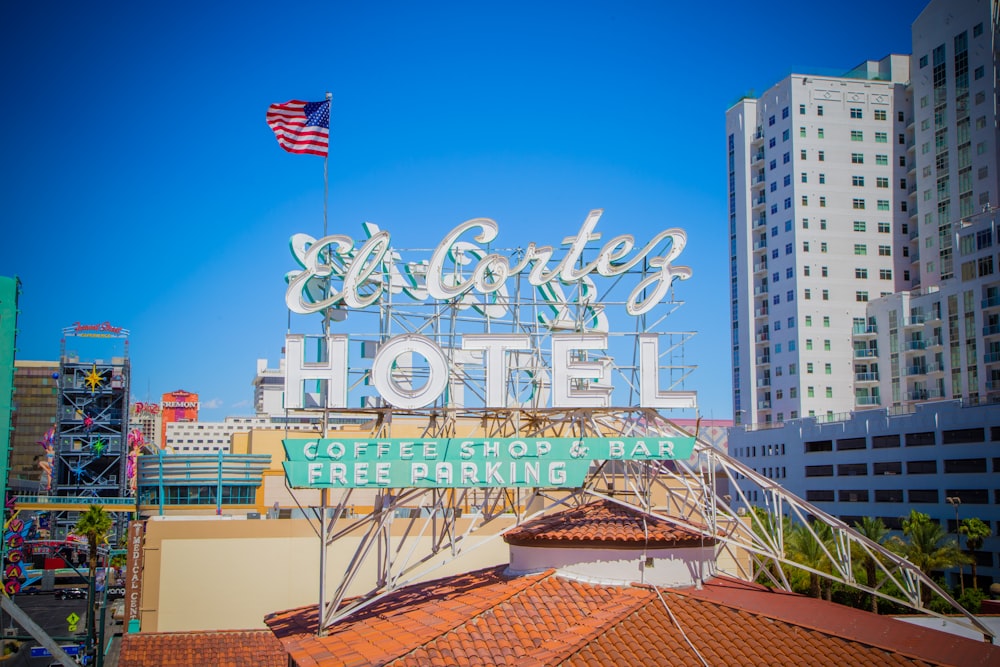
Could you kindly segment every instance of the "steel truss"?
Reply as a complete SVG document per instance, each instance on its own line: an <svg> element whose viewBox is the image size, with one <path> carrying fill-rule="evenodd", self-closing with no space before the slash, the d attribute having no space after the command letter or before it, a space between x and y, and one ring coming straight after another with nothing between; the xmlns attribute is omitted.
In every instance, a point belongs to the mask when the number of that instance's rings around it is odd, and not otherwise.
<svg viewBox="0 0 1000 667"><path fill-rule="evenodd" d="M456 557L487 546L502 536L504 529L472 545L470 538L504 517L516 525L552 511L602 498L664 519L715 540L717 558L728 555L737 566L731 574L748 581L765 580L777 589L792 590L783 567L796 568L935 617L946 618L923 604L926 589L945 600L959 616L948 619L993 641L992 633L914 565L705 442L696 439L694 456L688 462L595 461L584 487L576 489L535 489L531 491L501 487L469 489L398 489L378 493L373 508L360 516L354 515L353 490L345 489L331 506L315 509L314 517L328 516L317 532L328 549L350 535L363 535L347 568L322 602L319 632L395 590L429 576ZM392 418L404 415L426 419L423 437L453 437L469 430L470 419L484 437L607 437L680 436L693 435L651 410L639 408L610 409L469 411L435 410L402 412L387 408L375 411L371 437L389 437ZM782 516L802 522L830 561L830 573L796 563L785 554ZM375 584L362 595L348 598L348 590L358 579L363 565L375 562ZM753 511L736 480L753 483L764 497L769 513L763 516ZM867 557L875 562L881 580L873 587L858 579L859 564ZM394 518L412 517L403 535L393 535L389 530ZM832 539L826 544L819 534L821 524L829 528ZM420 543L430 537L429 548Z"/></svg>

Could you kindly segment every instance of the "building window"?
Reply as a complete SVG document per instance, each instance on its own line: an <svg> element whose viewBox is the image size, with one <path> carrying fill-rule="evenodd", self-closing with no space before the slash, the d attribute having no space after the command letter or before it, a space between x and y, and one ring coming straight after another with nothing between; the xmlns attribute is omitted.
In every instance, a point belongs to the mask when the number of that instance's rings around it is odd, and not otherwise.
<svg viewBox="0 0 1000 667"><path fill-rule="evenodd" d="M851 130L851 141L863 141L863 132L859 130Z"/></svg>
<svg viewBox="0 0 1000 667"><path fill-rule="evenodd" d="M811 374L814 372L813 367L813 362L807 362L806 366L806 370L807 374ZM810 387L809 390L809 395L811 398L812 394L812 387Z"/></svg>
<svg viewBox="0 0 1000 667"><path fill-rule="evenodd" d="M820 196L819 199L819 206L822 207L826 207L826 197L824 196Z"/></svg>
<svg viewBox="0 0 1000 667"><path fill-rule="evenodd" d="M868 271L867 268L855 268L855 275L856 279L867 279L868 275Z"/></svg>
<svg viewBox="0 0 1000 667"><path fill-rule="evenodd" d="M888 200L877 200L877 210L882 211L890 211L890 204Z"/></svg>
<svg viewBox="0 0 1000 667"><path fill-rule="evenodd" d="M852 205L853 209L860 210L865 210L865 200L862 198L853 198Z"/></svg>
<svg viewBox="0 0 1000 667"><path fill-rule="evenodd" d="M886 155L876 154L876 165L883 166L888 166L888 156Z"/></svg>
<svg viewBox="0 0 1000 667"><path fill-rule="evenodd" d="M824 108L822 105L818 105L817 108L817 116L823 116L824 114Z"/></svg>
<svg viewBox="0 0 1000 667"><path fill-rule="evenodd" d="M879 233L890 233L890 223L886 222L877 223ZM903 233L907 232L906 226L904 223L903 228Z"/></svg>
<svg viewBox="0 0 1000 667"><path fill-rule="evenodd" d="M827 376L832 374L832 364L828 362L824 364L824 372ZM827 387L827 397L832 397L832 388Z"/></svg>
<svg viewBox="0 0 1000 667"><path fill-rule="evenodd" d="M862 153L852 153L852 159L851 157L852 164L864 164L864 157Z"/></svg>
<svg viewBox="0 0 1000 667"><path fill-rule="evenodd" d="M889 188L889 181L888 177L876 177L876 188ZM903 187L905 190L905 179L903 182Z"/></svg>
<svg viewBox="0 0 1000 667"><path fill-rule="evenodd" d="M865 183L864 176L854 175L852 178L852 186L863 187Z"/></svg>
<svg viewBox="0 0 1000 667"><path fill-rule="evenodd" d="M828 245L827 242L821 242L820 248L820 252L823 253L827 253L828 249Z"/></svg>
<svg viewBox="0 0 1000 667"><path fill-rule="evenodd" d="M802 183L807 183L808 181L807 173L805 172L801 172L801 174L800 179Z"/></svg>
<svg viewBox="0 0 1000 667"><path fill-rule="evenodd" d="M878 252L879 256L891 256L891 246L887 245L879 245Z"/></svg>
<svg viewBox="0 0 1000 667"><path fill-rule="evenodd" d="M853 231L858 232L866 232L866 222L864 221L855 220L853 223Z"/></svg>
<svg viewBox="0 0 1000 667"><path fill-rule="evenodd" d="M782 109L782 118L784 119L788 118L789 114L789 109L790 108L786 107Z"/></svg>
<svg viewBox="0 0 1000 667"><path fill-rule="evenodd" d="M820 184L825 184L826 180L825 179L825 173L821 173L817 176ZM985 178L981 174L980 178Z"/></svg>
<svg viewBox="0 0 1000 667"><path fill-rule="evenodd" d="M887 132L875 132L875 139L876 143L887 143Z"/></svg>
<svg viewBox="0 0 1000 667"><path fill-rule="evenodd" d="M886 110L882 109L878 109L874 111L874 116L875 120L880 120L884 121L887 120L887 114Z"/></svg>
<svg viewBox="0 0 1000 667"><path fill-rule="evenodd" d="M820 140L824 138L824 129L822 128L818 128L817 131L817 136Z"/></svg>
<svg viewBox="0 0 1000 667"><path fill-rule="evenodd" d="M866 302L870 299L867 291L856 291L856 302Z"/></svg>
<svg viewBox="0 0 1000 667"><path fill-rule="evenodd" d="M824 339L824 350L827 351L831 351L831 343L830 339Z"/></svg>
<svg viewBox="0 0 1000 667"><path fill-rule="evenodd" d="M880 280L892 280L892 269L880 269Z"/></svg>
<svg viewBox="0 0 1000 667"><path fill-rule="evenodd" d="M855 108L851 107L850 110L850 117L853 119L861 119L863 116L863 112L861 108Z"/></svg>
<svg viewBox="0 0 1000 667"><path fill-rule="evenodd" d="M807 160L807 150L805 149L801 149L800 152L800 159L803 160Z"/></svg>
<svg viewBox="0 0 1000 667"><path fill-rule="evenodd" d="M828 301L829 299L829 290L827 289L823 289L821 294L822 296L822 300L824 301Z"/></svg>
<svg viewBox="0 0 1000 667"><path fill-rule="evenodd" d="M928 62L928 57L925 53L925 55L921 56L919 60L919 68L923 68L927 66Z"/></svg>
<svg viewBox="0 0 1000 667"><path fill-rule="evenodd" d="M825 161L825 152L821 150L817 152L818 161Z"/></svg>

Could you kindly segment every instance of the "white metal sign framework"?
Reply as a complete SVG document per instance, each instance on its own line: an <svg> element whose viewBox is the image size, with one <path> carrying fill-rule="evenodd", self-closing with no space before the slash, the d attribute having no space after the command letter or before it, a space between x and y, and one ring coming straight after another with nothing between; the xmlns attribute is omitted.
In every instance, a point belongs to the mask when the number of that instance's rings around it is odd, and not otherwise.
<svg viewBox="0 0 1000 667"><path fill-rule="evenodd" d="M602 243L595 229L602 211L592 211L577 236L566 238L561 258L549 246L501 249L490 245L499 233L495 221L474 219L453 228L431 252L394 249L388 233L366 223L363 243L338 234L320 240L297 234L290 245L300 269L288 273L287 307L295 313L323 313L323 336L290 335L286 341L286 406L322 410L331 423L345 415L370 418L369 429L359 437L394 439L393 422L419 420L422 438L663 438L692 436L662 416L658 410L695 406L694 393L682 388L693 367L684 361L684 344L694 333L662 331L665 321L682 303L674 299L673 282L690 277L690 269L673 265L687 239L680 229L665 230L640 247L629 234ZM319 631L396 589L428 575L461 554L490 542L472 539L502 519L519 523L554 509L604 497L715 538L719 553L728 552L738 565L733 575L750 580L765 577L776 587L791 589L781 566L797 567L929 614L922 595L926 588L948 601L972 629L992 639L989 631L911 564L699 439L689 460L594 460L583 484L573 489L497 485L378 488L373 508L356 515L355 488L323 489L320 507L313 507L321 553ZM781 522L760 519L734 479L755 483L773 515L829 525L833 538L826 542L810 527L832 565L831 572L817 572L791 561L785 554ZM327 594L326 551L359 531L362 536L349 565ZM857 579L858 558L874 558L881 576L874 587ZM364 566L376 570L375 582L366 593L347 599ZM633 322L630 332L612 332L611 317ZM410 523L402 535L389 530L394 520L406 516Z"/></svg>

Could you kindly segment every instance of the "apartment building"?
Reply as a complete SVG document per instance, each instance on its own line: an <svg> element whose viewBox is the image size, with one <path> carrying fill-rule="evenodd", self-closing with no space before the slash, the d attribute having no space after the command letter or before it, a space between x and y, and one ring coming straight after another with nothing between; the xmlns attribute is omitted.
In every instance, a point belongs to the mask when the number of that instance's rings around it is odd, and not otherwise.
<svg viewBox="0 0 1000 667"><path fill-rule="evenodd" d="M1000 8L996 0L932 1L912 22L912 56L891 55L832 78L793 73L758 98L744 98L727 111L734 413L738 425L729 436L731 454L827 512L849 521L862 516L882 517L894 529L910 509L919 509L953 530L957 519L973 516L987 520L995 532L979 555L981 572L993 580L1000 572L1000 409L1000 262L997 92ZM745 485L745 502L757 503L752 485Z"/></svg>

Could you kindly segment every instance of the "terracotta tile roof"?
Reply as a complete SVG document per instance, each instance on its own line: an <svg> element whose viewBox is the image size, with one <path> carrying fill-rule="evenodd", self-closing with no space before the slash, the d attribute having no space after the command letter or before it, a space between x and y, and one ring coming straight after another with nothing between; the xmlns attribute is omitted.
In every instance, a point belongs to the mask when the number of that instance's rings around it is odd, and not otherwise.
<svg viewBox="0 0 1000 667"><path fill-rule="evenodd" d="M882 616L792 594L776 594L764 588L720 577L699 590L656 589L638 585L618 587L587 584L562 578L551 572L507 579L497 567L400 589L329 629L327 637L315 637L316 608L304 608L270 616L266 620L297 666L340 665L548 665L632 665L655 664L710 665L830 665L843 666L906 665L1000 665L1000 648L911 625Z"/></svg>
<svg viewBox="0 0 1000 667"><path fill-rule="evenodd" d="M712 538L703 538L701 534L673 524L665 519L645 514L603 499L526 522L507 532L503 537L509 544L518 545L574 547L592 546L611 547L644 546L656 548L702 546L716 543Z"/></svg>
<svg viewBox="0 0 1000 667"><path fill-rule="evenodd" d="M203 667L210 665L217 667L288 667L288 657L274 634L266 630L249 630L243 631L148 633L127 634L122 637L121 651L118 663L119 667Z"/></svg>

